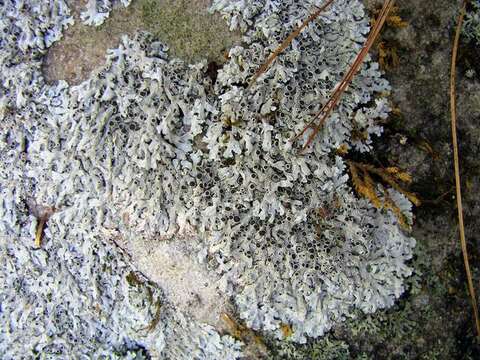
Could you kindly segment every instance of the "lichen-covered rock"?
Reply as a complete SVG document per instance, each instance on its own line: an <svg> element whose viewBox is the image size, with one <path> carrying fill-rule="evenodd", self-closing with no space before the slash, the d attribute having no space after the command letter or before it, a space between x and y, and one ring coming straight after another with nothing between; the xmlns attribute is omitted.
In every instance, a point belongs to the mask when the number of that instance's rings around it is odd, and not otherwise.
<svg viewBox="0 0 480 360"><path fill-rule="evenodd" d="M368 20L359 1L338 0L310 25L251 87L247 87L251 76L281 40L313 10L295 1L256 1L214 1L212 9L223 12L233 27L240 27L244 34L244 45L231 48L228 60L213 85L204 62L192 66L167 57L163 45L142 32L134 38L125 37L119 47L108 52L106 66L81 85L70 87L64 82L47 86L38 73L38 64L24 57L21 61L38 80L27 87L18 69L12 76L0 75L4 86L11 85L5 99L29 89L20 105L11 104L3 114L0 160L2 274L8 285L2 300L2 331L0 346L14 356L28 350L63 354L72 353L96 355L145 349L164 358L233 359L241 356L241 344L228 336L220 336L212 325L201 323L171 299L182 294L165 295L148 284L136 293L127 279L132 270L129 259L115 244L126 244L142 239L176 247L186 238L194 239L182 249L224 299L232 299L240 316L249 327L283 336L285 326L292 328L291 340L298 342L322 335L336 323L352 315L355 308L368 313L391 305L403 291L403 279L412 272L407 265L415 241L400 230L395 216L355 197L349 185L344 160L333 152L341 145L368 152L372 134L382 134L377 120L386 118L389 108L381 93L390 90L374 62L368 59L317 139L302 156L297 153L302 144L291 141L326 100L361 47L368 29ZM30 245L38 222L32 215L32 203L52 208L41 250ZM408 215L411 205L400 193L390 192ZM64 15L43 14L60 29L66 22ZM35 11L15 14L21 20L40 21ZM2 68L15 47L13 40L2 52ZM14 311L19 302L30 309L19 314ZM57 308L59 312L58 324L48 325ZM1 35L8 37L13 28L11 23ZM3 12L13 11L15 5L3 5Z"/></svg>
<svg viewBox="0 0 480 360"><path fill-rule="evenodd" d="M220 72L216 86L217 95L220 99L219 119L224 123L205 128L209 159L223 159L213 166L230 186L221 193L221 202L234 210L229 221L224 209L218 216L220 225L226 220L231 225L214 233L216 240L212 245L218 266L229 283L241 316L255 329L274 330L281 336L281 324L290 324L293 329L292 340L304 342L306 336L319 336L357 307L369 313L389 305L403 292L402 279L412 271L402 263L410 257L414 242L400 231L393 216L379 212L366 202L355 198L349 189L342 159L328 155L343 143L360 151L369 151L370 134L381 134L381 128L375 120L387 116L386 100L374 95L389 90L388 84L381 77L376 63L367 61L338 108L328 121L306 156L299 156L291 140L306 124L326 100L354 58L365 38L368 26L361 4L355 1L337 1L293 42L292 48L278 58L270 69L249 89L245 85L266 58L294 27L307 17L311 9L273 1L231 2L216 1L212 7L225 13L233 27L241 26L247 46L231 49L229 62ZM358 126L367 136L362 141L352 135ZM211 225L217 212L209 210ZM215 205L215 195L211 200L216 211L221 206ZM221 162L235 165L223 168Z"/></svg>
<svg viewBox="0 0 480 360"><path fill-rule="evenodd" d="M193 322L170 306L160 290L135 273L124 253L116 246L117 236L113 223L108 223L109 214L101 207L110 201L106 193L100 194L105 184L97 166L90 166L82 155L81 130L68 127L95 113L82 115L82 107L88 108L88 95L82 91L90 82L77 88L70 88L64 81L52 86L44 84L40 70L41 56L48 45L48 36L61 37L61 28L69 22L68 9L59 3L31 7L27 4L9 2L0 5L4 29L1 34L2 49L0 53L1 78L0 205L0 279L3 285L0 297L0 352L5 359L42 355L49 358L77 357L136 358L148 355L158 358L191 359L192 353L198 359L237 358L241 355L240 343L228 336L221 336L210 326ZM33 245L38 223L47 212L51 215L43 235L42 248L36 249ZM68 138L73 142L68 145L63 141ZM20 27L20 23L34 25ZM18 46L19 38L24 45Z"/></svg>

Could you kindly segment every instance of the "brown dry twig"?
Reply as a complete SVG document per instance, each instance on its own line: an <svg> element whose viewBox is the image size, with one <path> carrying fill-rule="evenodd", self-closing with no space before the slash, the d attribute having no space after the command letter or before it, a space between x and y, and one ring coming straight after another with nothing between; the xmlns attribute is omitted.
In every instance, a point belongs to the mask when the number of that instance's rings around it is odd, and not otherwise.
<svg viewBox="0 0 480 360"><path fill-rule="evenodd" d="M337 87L328 101L316 115L299 134L294 137L291 141L296 141L306 133L310 128L312 131L301 151L303 151L311 144L315 137L321 129L323 125L332 111L338 103L342 95L359 69L370 49L374 43L380 32L394 3L394 0L385 0L384 4L374 25L362 49L356 57L349 70ZM317 119L321 119L317 125L316 123Z"/></svg>
<svg viewBox="0 0 480 360"><path fill-rule="evenodd" d="M463 215L459 161L459 156L456 126L456 64L460 34L466 9L467 0L464 0L458 19L456 29L452 52L450 76L450 103L451 121L452 143L453 147L454 167L456 190L456 199L458 215L460 241L466 273L469 292L472 305L477 334L477 336L480 340L480 324L476 297L469 261L468 251L466 242Z"/></svg>
<svg viewBox="0 0 480 360"><path fill-rule="evenodd" d="M250 81L249 86L250 88L260 76L267 71L267 70L273 62L291 43L302 31L324 11L334 0L327 0L322 6L318 7L316 11L311 14L301 25L293 30L287 37L273 52L268 58L264 64L259 68Z"/></svg>

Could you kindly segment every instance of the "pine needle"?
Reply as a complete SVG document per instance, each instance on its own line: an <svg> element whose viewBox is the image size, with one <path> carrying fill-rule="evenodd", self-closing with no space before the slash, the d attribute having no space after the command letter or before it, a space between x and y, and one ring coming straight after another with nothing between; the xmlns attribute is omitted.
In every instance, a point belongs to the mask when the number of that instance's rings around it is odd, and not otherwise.
<svg viewBox="0 0 480 360"><path fill-rule="evenodd" d="M456 64L460 34L466 10L467 1L464 0L458 19L456 29L452 52L451 62L450 83L450 100L451 122L452 142L453 148L454 166L456 190L456 197L458 216L460 240L467 280L473 311L477 334L477 336L480 340L480 324L476 297L469 261L467 246L466 242L463 215L463 210L461 192L461 188L459 164L459 154L456 127Z"/></svg>
<svg viewBox="0 0 480 360"><path fill-rule="evenodd" d="M294 137L291 141L296 141L305 134L307 130L312 129L312 131L302 149L302 151L306 150L323 126L328 117L339 101L342 95L359 69L369 51L379 34L394 4L394 0L385 0L384 4L374 25L362 49L356 57L349 70L337 87L328 101L316 115L299 134ZM321 119L317 125L316 123L317 119Z"/></svg>
<svg viewBox="0 0 480 360"><path fill-rule="evenodd" d="M324 11L334 0L328 0L314 12L298 27L293 30L287 37L273 52L266 61L258 70L254 75L250 81L249 87L251 87L260 76L267 71L270 66L273 62L292 42L302 31Z"/></svg>

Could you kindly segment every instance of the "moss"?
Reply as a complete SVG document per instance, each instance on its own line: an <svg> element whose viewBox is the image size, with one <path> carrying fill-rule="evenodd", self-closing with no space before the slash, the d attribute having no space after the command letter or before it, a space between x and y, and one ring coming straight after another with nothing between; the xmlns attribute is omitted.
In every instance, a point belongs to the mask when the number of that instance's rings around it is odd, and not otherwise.
<svg viewBox="0 0 480 360"><path fill-rule="evenodd" d="M90 73L104 63L107 49L117 47L123 34L131 36L138 31L147 31L151 33L157 38L168 45L171 56L180 58L190 63L206 59L212 62L221 63L225 61L224 53L236 42L240 39L239 34L230 32L226 23L218 14L208 14L209 1L201 0L190 1L182 0L136 0L127 8L115 8L101 26L95 27L83 25L79 18L80 7L75 15L76 23L65 31L63 38L52 46L49 50L44 63L43 69L47 82L53 82L60 79L65 80L71 84L77 84L89 77Z"/></svg>
<svg viewBox="0 0 480 360"><path fill-rule="evenodd" d="M307 345L296 345L290 342L280 341L271 347L274 349L270 354L270 358L277 360L283 359L294 360L306 359L325 360L349 360L354 359L350 353L348 344L341 340L330 339L330 335Z"/></svg>
<svg viewBox="0 0 480 360"><path fill-rule="evenodd" d="M152 289L156 288L156 285L152 282L145 278L142 278L140 274L132 271L126 275L126 280L129 286L136 288L136 292L145 292L146 298L148 302L148 306L152 306L154 312L153 317L150 323L146 328L147 331L152 331L156 328L159 323L161 319L162 311L162 304L161 300L156 298L153 293Z"/></svg>
<svg viewBox="0 0 480 360"><path fill-rule="evenodd" d="M148 331L152 331L156 328L159 323L161 319L162 309L162 304L160 300L157 300L155 303L155 313L151 322L148 327L147 326Z"/></svg>
<svg viewBox="0 0 480 360"><path fill-rule="evenodd" d="M126 279L127 283L131 286L136 287L142 286L144 283L135 272L132 271L127 274Z"/></svg>
<svg viewBox="0 0 480 360"><path fill-rule="evenodd" d="M207 2L203 1L169 0L140 0L136 6L141 8L141 17L146 29L167 44L170 48L173 55L189 62L194 62L206 57L209 61L224 62L225 53L239 37L237 33L229 33L226 22L217 15L207 13Z"/></svg>

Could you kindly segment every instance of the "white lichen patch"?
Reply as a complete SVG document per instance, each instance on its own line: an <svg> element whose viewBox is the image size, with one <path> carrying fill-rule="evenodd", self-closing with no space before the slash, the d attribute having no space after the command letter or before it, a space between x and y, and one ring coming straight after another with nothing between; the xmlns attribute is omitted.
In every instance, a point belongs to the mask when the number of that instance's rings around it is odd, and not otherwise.
<svg viewBox="0 0 480 360"><path fill-rule="evenodd" d="M120 46L107 52L106 67L76 87L63 82L46 85L38 69L48 39L58 39L68 20L68 11L50 11L50 5L34 10L17 2L0 5L2 14L11 14L2 24L1 76L0 207L0 273L6 286L2 296L0 350L12 358L25 354L131 357L147 352L160 359L233 359L242 357L241 343L226 335L221 336L212 325L231 299L237 315L251 328L284 337L283 326L293 329L289 339L300 343L321 335L359 309L369 313L392 305L403 291L403 279L412 272L407 264L415 242L401 231L392 212L377 210L365 200L357 198L350 188L344 160L334 152L340 146L369 152L372 136L382 134L378 120L388 116L387 100L381 96L390 89L374 62L368 59L314 143L300 156L297 150L304 144L291 141L328 98L361 47L369 28L361 3L356 0L338 0L313 22L250 88L248 81L269 54L320 2L215 0L212 8L223 13L233 28L242 29L245 43L230 50L229 59L212 85L205 62L192 65L168 57L162 44L145 33L123 38ZM54 209L45 229L41 250L32 247L37 223L28 206L29 202ZM402 201L402 209L410 215L410 203L400 194L391 191L390 196ZM132 278L136 266L157 283L158 288L139 275ZM18 22L29 23L31 27L17 27ZM127 257L116 245L132 253ZM352 135L360 130L362 139Z"/></svg>
<svg viewBox="0 0 480 360"><path fill-rule="evenodd" d="M102 24L109 15L113 7L118 6L122 6L126 7L131 4L131 0L87 0L84 11L81 12L80 16L84 24L94 26L98 26Z"/></svg>

